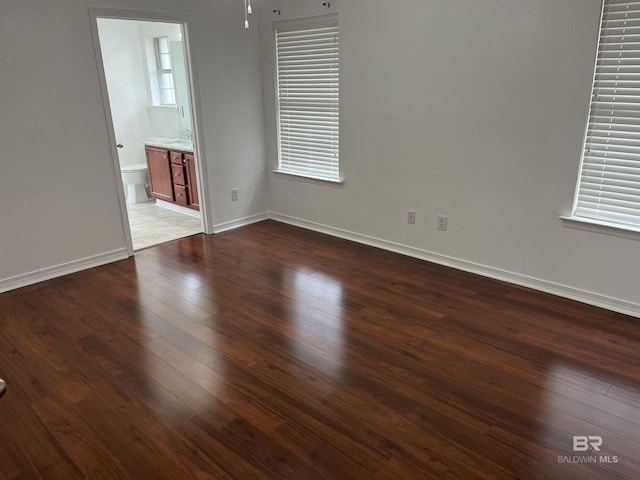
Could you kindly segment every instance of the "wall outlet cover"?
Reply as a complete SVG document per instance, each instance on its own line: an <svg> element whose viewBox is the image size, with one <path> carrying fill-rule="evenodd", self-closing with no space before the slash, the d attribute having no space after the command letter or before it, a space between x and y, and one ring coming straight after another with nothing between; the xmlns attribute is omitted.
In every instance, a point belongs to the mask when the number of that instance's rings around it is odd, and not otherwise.
<svg viewBox="0 0 640 480"><path fill-rule="evenodd" d="M447 230L448 218L447 216L442 215L438 215L437 220L437 226L438 230L445 231Z"/></svg>

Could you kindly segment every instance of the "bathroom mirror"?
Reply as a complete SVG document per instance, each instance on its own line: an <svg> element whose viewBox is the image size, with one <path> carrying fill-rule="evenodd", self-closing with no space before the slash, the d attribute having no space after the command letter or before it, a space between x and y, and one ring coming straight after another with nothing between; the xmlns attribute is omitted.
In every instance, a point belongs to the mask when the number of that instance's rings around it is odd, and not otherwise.
<svg viewBox="0 0 640 480"><path fill-rule="evenodd" d="M191 115L187 81L184 49L182 41L174 41L170 43L171 56L173 65L176 99L180 128L181 132L187 130L192 134Z"/></svg>

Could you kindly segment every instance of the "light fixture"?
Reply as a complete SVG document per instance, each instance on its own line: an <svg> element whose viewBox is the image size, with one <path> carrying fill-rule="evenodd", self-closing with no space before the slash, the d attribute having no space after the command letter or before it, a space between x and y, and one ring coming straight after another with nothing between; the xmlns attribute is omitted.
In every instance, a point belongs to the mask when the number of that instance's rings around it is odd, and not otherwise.
<svg viewBox="0 0 640 480"><path fill-rule="evenodd" d="M251 0L244 0L244 6L245 20L244 24L245 30L249 30L249 23L248 16L253 14L253 9L251 4Z"/></svg>

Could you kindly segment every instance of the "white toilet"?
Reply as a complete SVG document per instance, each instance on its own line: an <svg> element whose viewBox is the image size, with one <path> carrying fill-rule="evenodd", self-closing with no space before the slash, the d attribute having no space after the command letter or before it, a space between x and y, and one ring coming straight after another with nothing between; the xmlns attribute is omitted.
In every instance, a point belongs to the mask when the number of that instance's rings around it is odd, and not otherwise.
<svg viewBox="0 0 640 480"><path fill-rule="evenodd" d="M145 202L150 200L148 195L146 186L149 184L148 172L146 163L142 163L121 167L122 180L126 188L126 193L127 203L132 203L132 204Z"/></svg>

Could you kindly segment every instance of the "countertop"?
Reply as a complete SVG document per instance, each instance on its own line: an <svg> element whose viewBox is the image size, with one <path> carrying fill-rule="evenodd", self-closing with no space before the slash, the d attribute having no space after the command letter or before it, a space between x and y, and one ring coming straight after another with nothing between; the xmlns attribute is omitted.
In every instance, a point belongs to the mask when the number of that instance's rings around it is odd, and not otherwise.
<svg viewBox="0 0 640 480"><path fill-rule="evenodd" d="M152 137L144 141L144 144L150 146L154 147L165 148L168 150L175 150L193 152L193 142L181 139L168 138L160 137Z"/></svg>

